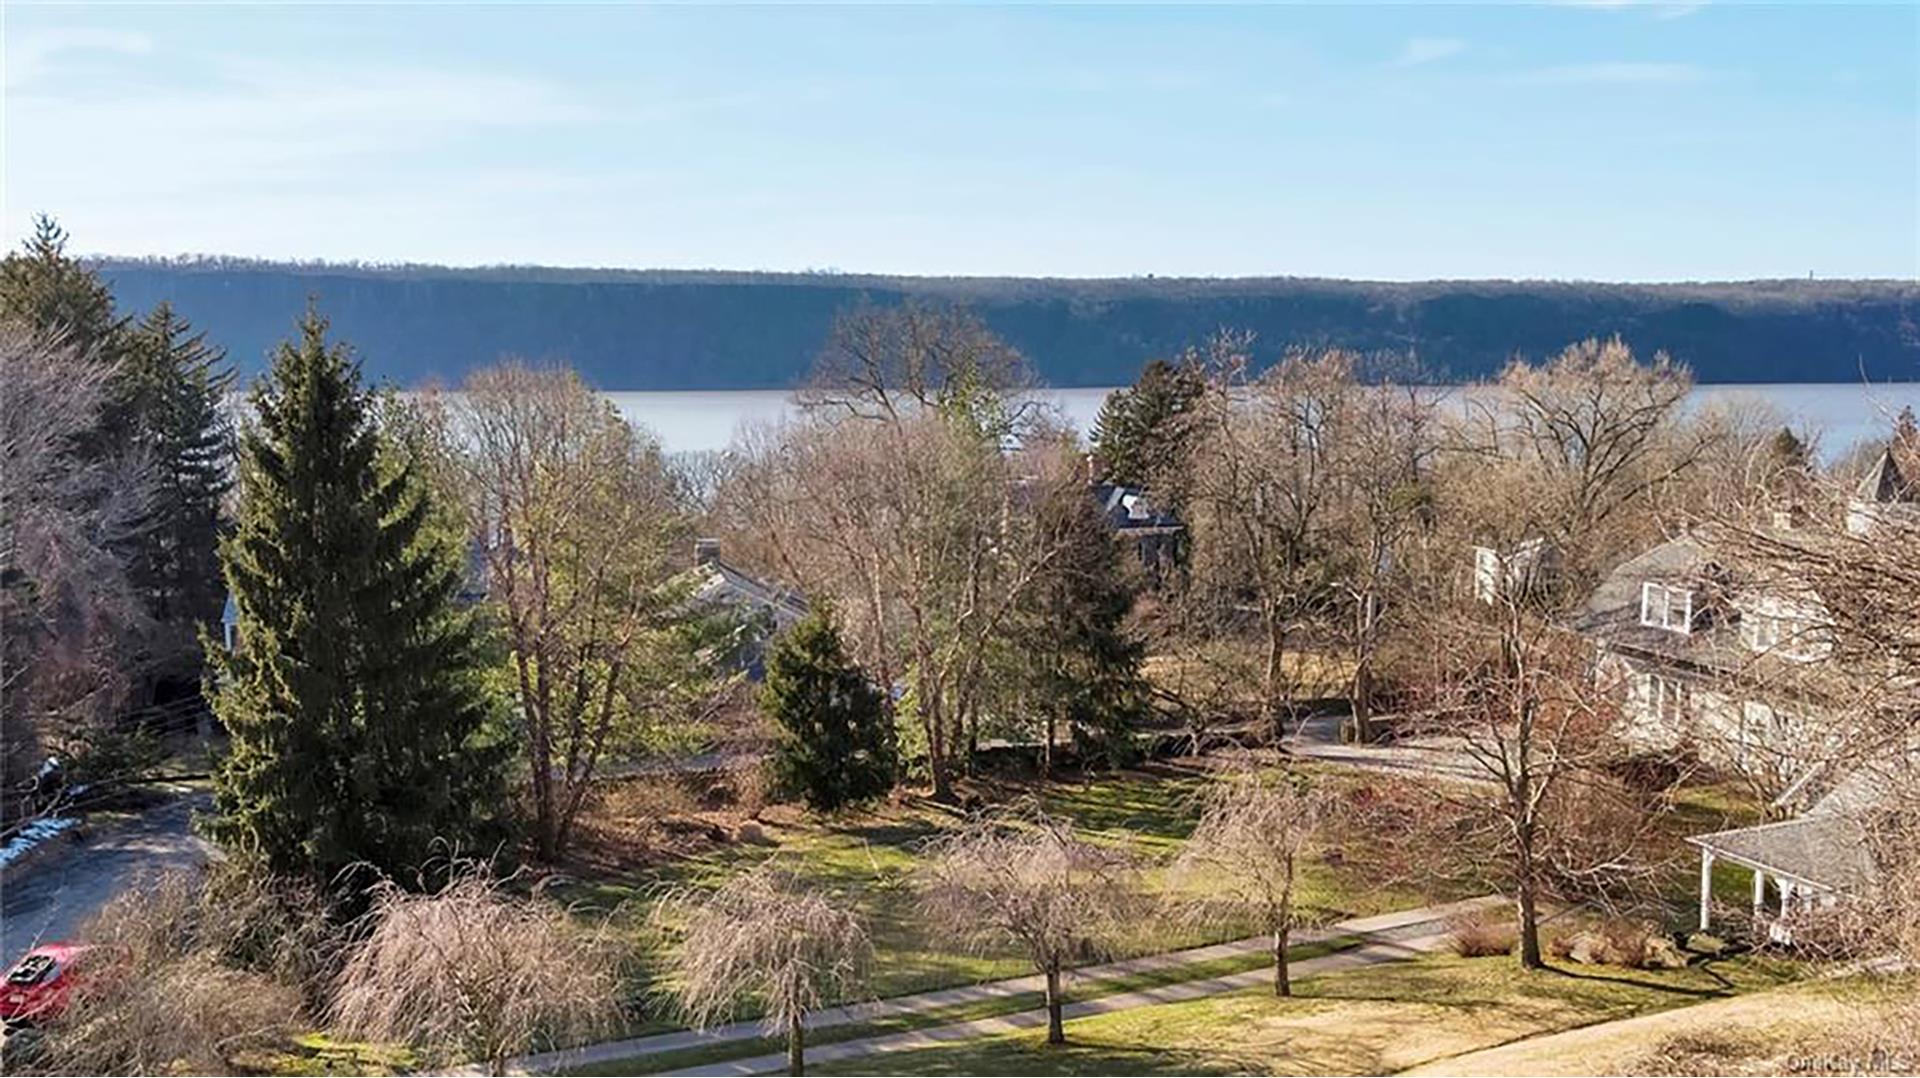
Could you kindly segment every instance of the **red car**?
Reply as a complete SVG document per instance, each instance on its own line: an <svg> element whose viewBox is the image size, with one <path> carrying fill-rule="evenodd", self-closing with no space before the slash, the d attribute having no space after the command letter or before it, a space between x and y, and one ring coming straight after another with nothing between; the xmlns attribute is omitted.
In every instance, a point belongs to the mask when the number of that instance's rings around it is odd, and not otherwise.
<svg viewBox="0 0 1920 1078"><path fill-rule="evenodd" d="M64 1006L75 982L74 963L87 948L83 946L63 943L52 943L34 949L25 956L7 973L4 985L0 985L0 1020L10 1025L45 1019L58 1013Z"/></svg>

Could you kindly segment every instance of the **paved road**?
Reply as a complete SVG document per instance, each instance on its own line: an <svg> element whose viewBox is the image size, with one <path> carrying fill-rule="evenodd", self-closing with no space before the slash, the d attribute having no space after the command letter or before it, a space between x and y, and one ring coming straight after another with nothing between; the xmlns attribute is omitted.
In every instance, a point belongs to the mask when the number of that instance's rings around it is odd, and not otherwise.
<svg viewBox="0 0 1920 1078"><path fill-rule="evenodd" d="M1346 936L1363 936L1368 942L1356 948L1291 964L1296 977L1406 958L1442 946L1449 937L1443 925L1456 912L1500 903L1500 899L1488 897L1341 922L1325 929L1298 933L1296 943ZM538 1055L512 1062L508 1073L537 1074L559 1069L621 1062L644 1068L644 1056L759 1038L768 1035L758 1022L737 1022L705 1032L686 1030ZM1044 977L1032 975L829 1009L808 1017L809 1029L823 1029L898 1015L939 1010L962 1004L1044 991ZM964 1039L1044 1025L1047 1011L1040 1009L968 1022L809 1048L808 1061L826 1061ZM1067 1005L1063 1013L1070 1018L1206 996L1271 983L1271 967L1263 966L1248 972L1110 995ZM1082 968L1072 975L1077 981L1106 980L1267 950L1270 942L1265 936ZM741 1075L785 1070L785 1054L748 1057L678 1074ZM456 1074L481 1074L481 1070L467 1069Z"/></svg>
<svg viewBox="0 0 1920 1078"><path fill-rule="evenodd" d="M1282 745L1291 755L1370 769L1461 780L1486 781L1487 773L1467 755L1457 740L1439 737L1412 738L1390 744L1354 744L1342 742L1340 734L1344 716L1330 715L1309 718L1283 739Z"/></svg>
<svg viewBox="0 0 1920 1078"><path fill-rule="evenodd" d="M20 869L0 871L0 962L10 963L38 943L71 938L94 912L149 871L204 865L210 848L190 831L191 812L209 807L211 798L203 792L177 792L170 800L155 806L136 820L98 828L94 834L78 842L55 838L60 847L39 855Z"/></svg>

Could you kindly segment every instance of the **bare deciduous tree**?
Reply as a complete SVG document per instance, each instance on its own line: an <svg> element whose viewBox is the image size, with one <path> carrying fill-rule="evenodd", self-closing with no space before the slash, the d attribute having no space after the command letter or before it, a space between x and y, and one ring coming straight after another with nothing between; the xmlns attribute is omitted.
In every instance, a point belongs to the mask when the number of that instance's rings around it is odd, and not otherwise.
<svg viewBox="0 0 1920 1078"><path fill-rule="evenodd" d="M147 527L154 482L146 457L132 452L102 457L80 453L80 442L94 427L107 400L109 367L13 324L0 325L0 750L5 788L13 791L38 763L43 734L55 742L114 713L139 668L139 644L149 627L142 600L129 583L124 561L127 547ZM12 816L19 807L10 796L0 808L0 819Z"/></svg>
<svg viewBox="0 0 1920 1078"><path fill-rule="evenodd" d="M543 899L512 896L478 864L456 865L449 884L435 894L412 893L385 881L374 888L363 937L350 948L334 986L333 1019L340 1029L353 1035L414 1046L440 1058L485 1061L493 1074L503 1074L508 1060L541 1044L573 1045L617 1028L620 1019L616 957L601 933L588 933L572 923L563 909Z"/></svg>
<svg viewBox="0 0 1920 1078"><path fill-rule="evenodd" d="M1339 352L1293 352L1256 379L1251 378L1251 336L1221 333L1208 344L1208 390L1185 420L1195 426L1186 440L1191 447L1180 498L1192 517L1194 587L1207 591L1229 630L1237 612L1251 610L1259 636L1259 718L1277 740L1293 692L1285 663L1290 641L1308 619L1323 610L1336 590L1331 527L1340 477L1335 454L1353 420L1360 389L1353 377L1353 356Z"/></svg>
<svg viewBox="0 0 1920 1078"><path fill-rule="evenodd" d="M1591 678L1588 645L1569 633L1509 605L1487 608L1475 603L1433 612L1419 731L1448 739L1477 782L1434 784L1428 812L1405 821L1413 826L1403 837L1416 872L1461 871L1500 888L1514 901L1520 963L1531 969L1543 965L1539 928L1543 905L1552 900L1582 900L1622 909L1651 896L1668 852L1659 841L1658 820L1670 806L1665 798L1625 788L1608 771L1628 755L1618 737L1619 717L1613 696Z"/></svg>
<svg viewBox="0 0 1920 1078"><path fill-rule="evenodd" d="M1078 837L1069 821L1038 814L981 819L929 845L929 860L918 881L921 908L932 928L977 949L1017 946L1045 977L1049 1044L1064 1044L1061 987L1063 973L1074 963L1102 952L1137 901L1133 860L1127 851L1093 844Z"/></svg>
<svg viewBox="0 0 1920 1078"><path fill-rule="evenodd" d="M679 614L679 597L669 585L671 548L686 536L686 520L659 448L570 372L508 364L471 375L452 422L463 440L466 493L485 557L489 601L499 609L511 650L510 667L528 763L535 836L541 857L551 860L566 850L575 819L604 760L633 752L675 719L694 716L716 699L691 621Z"/></svg>
<svg viewBox="0 0 1920 1078"><path fill-rule="evenodd" d="M1301 776L1247 765L1217 777L1200 793L1200 820L1173 865L1173 879L1185 888L1185 903L1191 912L1212 922L1223 910L1255 921L1272 940L1275 995L1291 996L1288 952L1292 933L1309 912L1297 902L1302 863L1339 803Z"/></svg>
<svg viewBox="0 0 1920 1078"><path fill-rule="evenodd" d="M773 864L734 877L712 893L683 890L668 898L686 914L685 932L673 951L674 988L690 1023L704 1029L732 1018L748 1000L758 1000L764 1007L762 1018L767 1032L786 1036L789 1074L803 1075L805 1016L856 991L864 984L872 948L864 921L840 900L813 889L795 875Z"/></svg>
<svg viewBox="0 0 1920 1078"><path fill-rule="evenodd" d="M815 376L801 398L806 404L856 417L897 421L916 411L969 407L989 397L999 400L1033 385L1033 376L1020 354L995 335L978 316L960 306L910 299L896 307L879 307L865 301L838 317L816 365ZM1021 403L1014 402L1008 420L1017 420Z"/></svg>
<svg viewBox="0 0 1920 1078"><path fill-rule="evenodd" d="M882 684L907 688L896 707L919 728L935 797L948 802L977 742L991 643L1000 635L1028 590L1066 544L1066 536L1040 528L1022 504L1021 481L1006 445L1029 426L1025 405L1015 397L1017 357L970 316L908 308L861 310L841 321L800 420L750 437L729 475L728 494L737 529L771 569L807 593L832 596L862 665Z"/></svg>

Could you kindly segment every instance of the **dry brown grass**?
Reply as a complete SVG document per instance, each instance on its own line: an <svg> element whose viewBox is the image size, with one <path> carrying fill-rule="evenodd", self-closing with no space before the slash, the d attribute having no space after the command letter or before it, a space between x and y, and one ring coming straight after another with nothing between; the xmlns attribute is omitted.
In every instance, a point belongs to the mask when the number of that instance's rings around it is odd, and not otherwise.
<svg viewBox="0 0 1920 1078"><path fill-rule="evenodd" d="M1459 914L1449 919L1449 945L1455 954L1467 958L1487 957L1510 954L1517 944L1518 936L1512 916L1503 910L1479 909Z"/></svg>
<svg viewBox="0 0 1920 1078"><path fill-rule="evenodd" d="M318 902L235 869L217 869L206 879L176 872L130 889L108 904L81 934L92 947L83 958L76 989L62 1015L47 1025L30 1065L49 1073L88 1074L235 1073L238 1054L279 1045L304 1024L302 976L326 961L332 935ZM9 1058L9 1071L21 1069Z"/></svg>

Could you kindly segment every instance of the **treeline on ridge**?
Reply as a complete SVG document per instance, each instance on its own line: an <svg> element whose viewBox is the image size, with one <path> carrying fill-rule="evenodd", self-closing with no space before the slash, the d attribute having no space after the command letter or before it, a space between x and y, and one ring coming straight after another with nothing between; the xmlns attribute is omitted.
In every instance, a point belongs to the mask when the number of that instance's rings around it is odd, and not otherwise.
<svg viewBox="0 0 1920 1078"><path fill-rule="evenodd" d="M1410 356L1434 380L1466 380L1495 374L1513 355L1543 357L1570 340L1618 335L1632 347L1666 351L1706 383L1844 382L1920 379L1920 285L1895 281L1767 281L1654 285L1502 281L1364 282L1298 278L1168 278L1080 279L900 277L814 273L341 265L202 259L101 260L98 269L130 306L147 307L165 299L193 311L249 375L311 298L323 302L342 334L358 343L371 375L404 385L453 380L506 354L569 363L600 388L638 390L785 389L798 384L837 314L866 300L886 306L911 296L967 303L1053 386L1125 385L1147 359L1166 356L1226 325L1251 329L1269 358L1299 344Z"/></svg>

